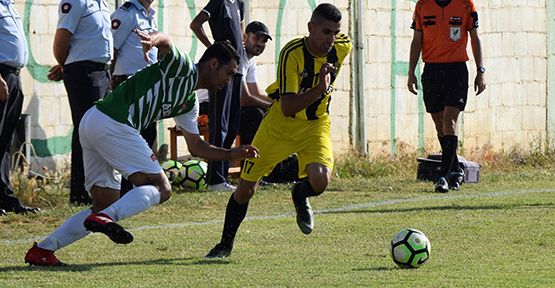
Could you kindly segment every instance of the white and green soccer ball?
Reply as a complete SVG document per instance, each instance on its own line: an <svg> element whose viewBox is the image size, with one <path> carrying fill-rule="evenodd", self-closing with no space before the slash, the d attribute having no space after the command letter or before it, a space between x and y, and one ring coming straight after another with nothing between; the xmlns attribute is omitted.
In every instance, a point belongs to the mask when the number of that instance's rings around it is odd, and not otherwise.
<svg viewBox="0 0 555 288"><path fill-rule="evenodd" d="M417 268L421 266L430 258L431 246L430 242L423 232L415 229L406 228L397 233L391 243L391 255L395 263L402 268Z"/></svg>
<svg viewBox="0 0 555 288"><path fill-rule="evenodd" d="M161 162L161 166L169 180L171 184L178 185L182 182L185 176L183 173L183 164L177 161L173 160L168 160L162 163Z"/></svg>
<svg viewBox="0 0 555 288"><path fill-rule="evenodd" d="M182 181L181 179L180 185L184 188L194 190L202 190L207 188L206 176L207 172L207 163L203 161L193 159L183 163L183 166L180 171L183 176Z"/></svg>

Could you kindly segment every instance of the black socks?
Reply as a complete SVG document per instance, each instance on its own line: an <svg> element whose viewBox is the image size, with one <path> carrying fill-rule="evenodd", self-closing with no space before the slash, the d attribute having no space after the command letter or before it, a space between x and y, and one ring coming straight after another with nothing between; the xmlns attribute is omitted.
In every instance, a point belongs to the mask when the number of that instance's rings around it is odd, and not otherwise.
<svg viewBox="0 0 555 288"><path fill-rule="evenodd" d="M231 247L233 246L234 239L238 230L240 225L246 216L249 202L242 204L237 203L234 198L234 194L231 194L226 210L225 221L221 241L220 243L226 246Z"/></svg>
<svg viewBox="0 0 555 288"><path fill-rule="evenodd" d="M294 184L293 192L292 196L294 200L299 199L316 196L323 194L315 191L308 180L308 178L304 178L302 182Z"/></svg>
<svg viewBox="0 0 555 288"><path fill-rule="evenodd" d="M441 166L440 177L448 177L452 169L452 167L456 167L458 172L458 158L456 153L458 146L458 137L455 135L446 135L442 137L438 137L442 148L442 161Z"/></svg>

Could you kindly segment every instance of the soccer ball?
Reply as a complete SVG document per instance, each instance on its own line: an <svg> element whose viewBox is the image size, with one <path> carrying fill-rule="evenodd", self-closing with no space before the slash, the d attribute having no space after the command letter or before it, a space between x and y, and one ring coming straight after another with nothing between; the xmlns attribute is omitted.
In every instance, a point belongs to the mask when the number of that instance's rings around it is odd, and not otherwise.
<svg viewBox="0 0 555 288"><path fill-rule="evenodd" d="M427 237L420 231L413 229L405 228L398 233L391 242L391 254L394 262L401 268L417 268L421 266L429 259L431 250L431 245Z"/></svg>
<svg viewBox="0 0 555 288"><path fill-rule="evenodd" d="M207 168L207 163L203 161L193 159L183 163L183 166L180 171L183 176L184 176L180 183L181 186L188 189L197 190L205 189L207 186L206 178Z"/></svg>
<svg viewBox="0 0 555 288"><path fill-rule="evenodd" d="M171 184L180 184L183 180L185 178L183 172L183 164L177 161L173 160L167 160L161 164L161 166L165 173Z"/></svg>

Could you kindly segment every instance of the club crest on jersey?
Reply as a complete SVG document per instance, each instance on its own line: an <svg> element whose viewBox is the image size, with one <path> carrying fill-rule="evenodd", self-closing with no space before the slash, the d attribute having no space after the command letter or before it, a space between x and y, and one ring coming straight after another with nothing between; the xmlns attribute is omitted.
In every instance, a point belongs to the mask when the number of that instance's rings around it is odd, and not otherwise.
<svg viewBox="0 0 555 288"><path fill-rule="evenodd" d="M113 19L111 25L111 26L113 30L117 30L120 26L121 25L121 21L118 19Z"/></svg>
<svg viewBox="0 0 555 288"><path fill-rule="evenodd" d="M450 27L450 38L455 42L461 39L461 28L460 26L458 27Z"/></svg>
<svg viewBox="0 0 555 288"><path fill-rule="evenodd" d="M162 116L163 118L168 117L171 115L172 109L172 104L170 103L163 103L162 106Z"/></svg>
<svg viewBox="0 0 555 288"><path fill-rule="evenodd" d="M65 14L69 13L69 10L70 12L72 6L71 4L66 2L67 3L63 3L61 7L61 12Z"/></svg>

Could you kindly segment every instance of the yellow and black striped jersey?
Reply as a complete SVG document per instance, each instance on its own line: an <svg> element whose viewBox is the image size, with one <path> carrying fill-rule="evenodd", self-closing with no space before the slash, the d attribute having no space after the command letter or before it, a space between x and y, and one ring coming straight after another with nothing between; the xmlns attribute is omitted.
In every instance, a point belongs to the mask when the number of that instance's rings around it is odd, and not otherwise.
<svg viewBox="0 0 555 288"><path fill-rule="evenodd" d="M274 99L279 100L280 95L291 94L301 94L318 85L319 81L319 73L321 66L325 63L330 63L335 66L336 72L332 75L332 79L330 87L321 97L306 108L296 113L295 119L315 120L329 114L329 106L334 83L343 62L352 49L352 45L348 36L344 34L339 34L336 39L332 48L326 56L320 57L315 56L307 50L307 37L294 39L285 45L280 52L277 75L277 80L266 89L267 94Z"/></svg>

